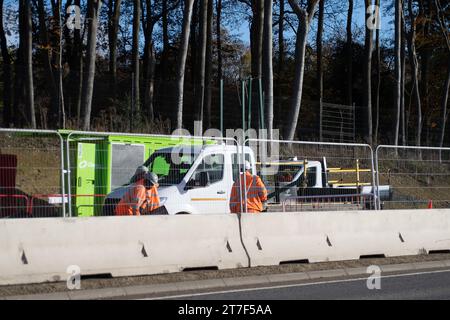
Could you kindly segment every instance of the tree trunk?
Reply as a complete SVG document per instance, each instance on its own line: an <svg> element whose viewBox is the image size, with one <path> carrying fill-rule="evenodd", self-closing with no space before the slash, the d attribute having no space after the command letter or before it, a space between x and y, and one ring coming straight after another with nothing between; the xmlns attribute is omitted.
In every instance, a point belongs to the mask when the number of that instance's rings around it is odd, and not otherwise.
<svg viewBox="0 0 450 320"><path fill-rule="evenodd" d="M306 47L307 35L314 12L316 6L319 0L312 0L308 2L308 11L300 7L296 0L289 0L290 5L296 14L299 21L297 32L295 55L295 73L290 106L290 111L288 115L291 120L289 124L286 128L285 138L288 140L293 140L295 135L301 106L303 84L304 72L304 63Z"/></svg>
<svg viewBox="0 0 450 320"><path fill-rule="evenodd" d="M411 27L408 38L408 48L410 59L412 80L413 84L413 93L416 103L417 112L416 115L416 133L415 142L417 146L421 146L422 124L422 113L420 92L418 79L419 79L418 73L419 67L418 63L415 43L416 39L416 19L415 19L412 7L412 0L409 0L408 4L408 8L410 20Z"/></svg>
<svg viewBox="0 0 450 320"><path fill-rule="evenodd" d="M353 103L353 97L352 93L353 89L353 79L352 74L353 70L352 59L353 54L352 33L352 27L353 5L354 4L353 0L349 0L349 4L347 18L347 22L346 31L347 35L346 44L346 49L347 53L346 56L346 62L347 84L347 104L351 106Z"/></svg>
<svg viewBox="0 0 450 320"><path fill-rule="evenodd" d="M27 0L20 0L22 11L21 15L22 17L22 22L19 27L23 28L20 41L20 46L23 48L21 52L23 55L24 68L23 73L23 82L25 93L25 111L27 124L32 128L36 128L36 121L34 101L33 69L32 52L32 17L31 2Z"/></svg>
<svg viewBox="0 0 450 320"><path fill-rule="evenodd" d="M133 102L133 106L132 117L136 117L139 123L140 117L140 70L139 47L140 22L141 14L141 5L140 0L134 0L133 21L133 41L132 52L133 84L134 91Z"/></svg>
<svg viewBox="0 0 450 320"><path fill-rule="evenodd" d="M205 100L206 120L206 124L207 128L211 128L211 116L212 84L212 67L213 63L212 58L212 45L213 25L213 21L214 9L213 0L208 0L207 25L207 34L206 49L205 82L205 86L206 88L204 102Z"/></svg>
<svg viewBox="0 0 450 320"><path fill-rule="evenodd" d="M11 56L8 49L7 41L4 30L3 25L3 0L0 0L0 47L2 55L3 79L3 84L4 88L3 93L3 127L10 127L12 123L12 103L13 89L12 84L13 82L11 66L12 62Z"/></svg>
<svg viewBox="0 0 450 320"><path fill-rule="evenodd" d="M167 80L168 78L168 57L169 45L168 24L168 17L167 2L169 0L162 0L162 32L163 44L161 56L161 66L162 80Z"/></svg>
<svg viewBox="0 0 450 320"><path fill-rule="evenodd" d="M273 109L273 40L272 19L272 15L273 7L272 0L264 0L264 40L263 44L264 50L263 56L264 62L263 74L264 88L264 100L266 113L267 115L266 119L267 125L266 123L267 135L268 139L272 139L273 135L274 110Z"/></svg>
<svg viewBox="0 0 450 320"><path fill-rule="evenodd" d="M109 69L111 85L111 92L113 100L116 100L117 96L117 46L119 25L121 0L109 0L109 25L108 32L109 54Z"/></svg>
<svg viewBox="0 0 450 320"><path fill-rule="evenodd" d="M40 46L41 50L40 55L42 63L44 67L47 80L50 88L51 100L51 106L49 114L47 119L48 121L47 126L51 128L56 126L58 122L59 103L58 96L58 90L55 78L54 69L52 63L52 50L46 23L46 14L44 0L38 0L38 4L39 30Z"/></svg>
<svg viewBox="0 0 450 320"><path fill-rule="evenodd" d="M183 113L184 81L184 77L189 40L191 20L194 0L186 0L184 3L183 23L181 41L178 56L177 68L176 87L176 117L177 128L181 130L183 123Z"/></svg>
<svg viewBox="0 0 450 320"><path fill-rule="evenodd" d="M83 109L83 124L82 128L87 131L90 129L90 125L93 93L95 74L96 48L96 42L98 27L98 18L101 6L101 0L90 0L88 3L88 35L86 55L86 74L83 78L82 100L81 104Z"/></svg>
<svg viewBox="0 0 450 320"><path fill-rule="evenodd" d="M376 41L375 39L376 47L375 51L376 53L376 67L377 65L376 73L376 77L375 102L375 118L374 139L374 143L379 144L378 137L379 129L380 107L380 97L381 75L381 62L380 39L380 30L378 27L376 30ZM375 5L380 9L380 0L375 0Z"/></svg>
<svg viewBox="0 0 450 320"><path fill-rule="evenodd" d="M402 34L402 23L401 19L402 13L402 0L395 0L395 22L394 20L395 28L395 43L394 47L395 57L394 63L395 65L395 92L394 96L396 116L395 118L394 135L394 145L398 145L399 141L400 115L401 111L402 79L401 54Z"/></svg>
<svg viewBox="0 0 450 320"><path fill-rule="evenodd" d="M58 53L57 65L58 71L58 91L59 113L58 111L59 116L58 123L61 128L66 128L66 116L65 105L63 85L63 71L62 67L63 45L62 41L63 31L63 25L61 20L62 2L61 0L57 1L58 33L59 31L58 46L59 44Z"/></svg>
<svg viewBox="0 0 450 320"><path fill-rule="evenodd" d="M263 43L264 16L264 0L252 0L252 10L253 14L251 24L251 33L250 37L251 45L251 69L252 77L256 79L262 79L262 65Z"/></svg>
<svg viewBox="0 0 450 320"><path fill-rule="evenodd" d="M155 61L155 55L153 41L153 33L155 21L153 20L152 13L152 0L145 0L146 8L145 21L143 18L143 25L145 42L144 51L143 65L144 79L144 103L143 110L145 110L146 114L145 118L152 122L154 119L154 111L153 107L154 91L154 83Z"/></svg>
<svg viewBox="0 0 450 320"><path fill-rule="evenodd" d="M282 111L282 81L284 78L284 71L285 53L284 34L284 30L285 8L285 0L280 0L279 16L278 29L278 44L279 52L278 59L277 82L278 82L277 89L276 97L278 100L277 107L278 105L278 110Z"/></svg>
<svg viewBox="0 0 450 320"><path fill-rule="evenodd" d="M199 51L197 57L198 61L196 65L198 74L196 81L195 99L196 103L196 115L195 120L200 123L200 127L197 129L203 132L204 99L205 95L205 78L206 56L207 29L208 0L200 0L200 10L199 33Z"/></svg>
<svg viewBox="0 0 450 320"><path fill-rule="evenodd" d="M373 42L373 31L368 25L368 21L371 16L367 11L369 6L372 5L372 0L365 0L365 6L366 12L365 17L365 48L364 69L363 88L364 106L362 128L363 137L367 144L372 144L372 136L373 132L372 127L372 82L371 84L372 66Z"/></svg>
<svg viewBox="0 0 450 320"><path fill-rule="evenodd" d="M221 27L222 5L222 0L216 0L216 24L217 48L218 64L217 69L218 67L217 76L218 74L217 81L219 85L221 79L223 78L222 63L222 48Z"/></svg>
<svg viewBox="0 0 450 320"><path fill-rule="evenodd" d="M406 43L406 39L405 24L403 12L403 2L401 5L401 64L401 96L400 94L401 100L401 119L402 145L406 147L407 141L407 131L408 127L406 119L405 100L405 93L406 71L406 55L405 51Z"/></svg>
<svg viewBox="0 0 450 320"><path fill-rule="evenodd" d="M323 55L322 51L323 31L324 9L325 0L320 0L319 5L318 27L317 32L316 42L317 52L317 68L316 72L317 90L317 97L319 105L319 119L317 127L318 127L320 134L320 140L322 140L322 133L321 129L322 121L322 114L323 92L323 76L322 55Z"/></svg>
<svg viewBox="0 0 450 320"><path fill-rule="evenodd" d="M440 139L439 146L443 148L445 137L445 133L447 117L447 106L449 98L450 82L450 60L449 58L448 64L447 75L443 89L443 93L441 103L441 116L440 135Z"/></svg>

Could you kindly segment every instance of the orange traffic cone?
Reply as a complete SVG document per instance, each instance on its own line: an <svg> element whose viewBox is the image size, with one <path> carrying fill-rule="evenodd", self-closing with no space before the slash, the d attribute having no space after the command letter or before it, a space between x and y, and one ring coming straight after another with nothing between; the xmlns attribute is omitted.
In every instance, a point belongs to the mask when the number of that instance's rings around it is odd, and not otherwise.
<svg viewBox="0 0 450 320"><path fill-rule="evenodd" d="M432 200L429 200L428 205L428 209L433 209L433 204Z"/></svg>

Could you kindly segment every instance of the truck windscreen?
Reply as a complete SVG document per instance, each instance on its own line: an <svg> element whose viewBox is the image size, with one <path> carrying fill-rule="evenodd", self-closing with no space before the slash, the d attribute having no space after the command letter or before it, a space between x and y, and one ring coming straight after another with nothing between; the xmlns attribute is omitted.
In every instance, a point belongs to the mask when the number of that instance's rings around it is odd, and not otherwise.
<svg viewBox="0 0 450 320"><path fill-rule="evenodd" d="M189 154L184 153L181 157L175 156L171 152L159 153L161 152L156 152L146 161L144 165L148 167L150 171L155 173L158 175L159 181L160 186L167 186L179 184L182 180L191 167L198 155L193 153Z"/></svg>

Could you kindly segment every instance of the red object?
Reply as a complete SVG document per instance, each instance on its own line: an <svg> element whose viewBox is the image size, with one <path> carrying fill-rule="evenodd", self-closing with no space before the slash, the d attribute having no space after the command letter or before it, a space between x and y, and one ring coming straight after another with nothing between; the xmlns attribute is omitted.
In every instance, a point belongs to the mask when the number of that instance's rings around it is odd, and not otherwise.
<svg viewBox="0 0 450 320"><path fill-rule="evenodd" d="M428 209L433 209L433 204L432 200L429 200L428 207Z"/></svg>
<svg viewBox="0 0 450 320"><path fill-rule="evenodd" d="M0 188L11 189L16 189L16 183L17 161L17 155L0 154Z"/></svg>

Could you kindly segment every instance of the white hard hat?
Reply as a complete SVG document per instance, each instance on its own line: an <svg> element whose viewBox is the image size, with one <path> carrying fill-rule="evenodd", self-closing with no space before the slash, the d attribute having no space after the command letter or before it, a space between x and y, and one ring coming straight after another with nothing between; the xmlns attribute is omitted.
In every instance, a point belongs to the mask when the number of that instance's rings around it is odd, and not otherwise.
<svg viewBox="0 0 450 320"><path fill-rule="evenodd" d="M247 159L245 162L245 168L246 172L247 170L251 170L252 168L250 163Z"/></svg>

